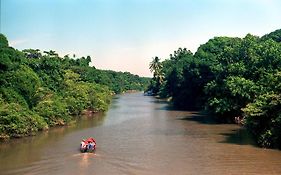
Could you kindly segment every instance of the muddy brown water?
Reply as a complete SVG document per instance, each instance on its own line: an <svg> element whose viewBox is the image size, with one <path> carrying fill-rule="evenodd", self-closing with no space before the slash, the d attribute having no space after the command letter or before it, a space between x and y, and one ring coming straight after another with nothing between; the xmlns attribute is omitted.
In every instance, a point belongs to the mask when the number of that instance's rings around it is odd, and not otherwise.
<svg viewBox="0 0 281 175"><path fill-rule="evenodd" d="M76 125L52 129L47 132L40 132L37 136L11 140L7 143L0 143L0 175L39 175L43 174L62 175L85 175L94 174L98 175L125 174L150 175L165 174L208 175L226 175L281 174L281 151L257 148L250 135L243 129L236 125L228 124L217 124L207 117L191 111L179 111L170 109L165 102L146 96L140 93L133 93L116 96L114 99L108 113L90 118L82 117ZM78 149L80 139L91 136L95 137L97 141L97 148L96 153L80 153Z"/></svg>

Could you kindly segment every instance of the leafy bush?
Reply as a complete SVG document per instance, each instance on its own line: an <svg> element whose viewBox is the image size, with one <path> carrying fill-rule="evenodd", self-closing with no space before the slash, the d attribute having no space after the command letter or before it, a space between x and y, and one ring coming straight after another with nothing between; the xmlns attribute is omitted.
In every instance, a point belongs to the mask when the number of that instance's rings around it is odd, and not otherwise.
<svg viewBox="0 0 281 175"><path fill-rule="evenodd" d="M89 108L90 108L95 111L106 111L110 102L111 94L112 94L106 86L104 86L92 83L87 83L80 80L80 78L79 74L75 73L70 70L66 70L65 72L64 79L64 89L62 92L65 101L71 114L80 114L84 109Z"/></svg>
<svg viewBox="0 0 281 175"><path fill-rule="evenodd" d="M71 120L71 118L68 113L67 109L67 105L61 98L53 96L50 97L39 102L33 109L37 114L44 118L44 119L48 124L49 126L60 125L64 125Z"/></svg>
<svg viewBox="0 0 281 175"><path fill-rule="evenodd" d="M11 88L9 88L1 87L0 89L0 93L5 101L9 103L17 102L20 105L26 108L28 108L28 105L26 101L23 96L18 93L18 92Z"/></svg>
<svg viewBox="0 0 281 175"><path fill-rule="evenodd" d="M24 97L30 107L31 107L32 99L35 94L37 90L41 85L41 83L40 79L36 73L29 67L25 65L21 65L17 70L10 72L9 83L10 81L10 87L14 89L20 94Z"/></svg>
<svg viewBox="0 0 281 175"><path fill-rule="evenodd" d="M88 106L89 108L94 110L95 111L106 111L108 108L109 104L111 101L111 96L112 92L106 87L101 85L95 84L88 84Z"/></svg>
<svg viewBox="0 0 281 175"><path fill-rule="evenodd" d="M0 102L0 138L19 137L24 136L33 135L39 130L47 129L48 127L47 123L46 123L42 117L31 111L27 108L25 108L18 104L14 103L7 103L2 100Z"/></svg>
<svg viewBox="0 0 281 175"><path fill-rule="evenodd" d="M255 99L253 103L248 104L245 108L243 108L245 119L246 125L256 136L259 144L264 147L277 147L281 149L281 95L279 94L269 93L268 93L261 95Z"/></svg>

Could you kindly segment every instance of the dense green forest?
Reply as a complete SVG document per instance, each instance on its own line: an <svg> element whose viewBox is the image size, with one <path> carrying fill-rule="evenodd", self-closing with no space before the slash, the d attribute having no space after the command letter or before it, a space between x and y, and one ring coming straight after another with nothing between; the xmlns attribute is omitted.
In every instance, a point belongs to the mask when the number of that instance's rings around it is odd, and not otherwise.
<svg viewBox="0 0 281 175"><path fill-rule="evenodd" d="M0 139L4 139L12 137L21 137L35 134L39 130L43 130L47 129L51 126L68 124L76 116L86 109L93 111L103 111L107 110L112 94L125 92L129 90L144 90L149 84L150 78L143 78L129 73L118 72L107 70L101 70L88 66L91 61L91 56L79 58L70 58L69 55L61 57L53 50L41 52L39 49L28 49L21 51L15 49L9 46L7 38L2 34L0 34Z"/></svg>
<svg viewBox="0 0 281 175"><path fill-rule="evenodd" d="M149 90L154 94L164 98L170 98L175 107L190 109L199 109L204 110L212 114L220 121L225 122L238 122L244 125L252 132L260 146L281 149L281 30L277 30L269 34L260 37L249 34L243 38L221 37L215 37L199 47L195 54L188 50L180 48L170 55L170 58L160 61L160 58L154 57L150 65L150 69L154 74Z"/></svg>

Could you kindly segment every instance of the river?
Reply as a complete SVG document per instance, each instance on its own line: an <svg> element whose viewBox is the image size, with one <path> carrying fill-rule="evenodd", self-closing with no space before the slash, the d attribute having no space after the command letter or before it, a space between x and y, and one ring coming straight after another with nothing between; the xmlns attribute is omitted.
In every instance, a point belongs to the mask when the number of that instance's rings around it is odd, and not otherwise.
<svg viewBox="0 0 281 175"><path fill-rule="evenodd" d="M0 175L39 175L43 174L62 175L87 175L91 174L102 175L135 174L142 175L168 174L205 175L234 175L238 174L249 175L257 174L268 175L281 174L281 151L261 148L256 147L252 139L245 129L233 124L216 124L207 116L201 115L195 111L179 111L169 108L166 102L138 93L117 95L113 100L108 112L90 117L81 117L75 125L65 127L53 128L46 132L41 132L36 136L17 139L13 139L6 143L0 143ZM94 137L97 142L97 149L95 153L80 153L78 149L81 138Z"/></svg>

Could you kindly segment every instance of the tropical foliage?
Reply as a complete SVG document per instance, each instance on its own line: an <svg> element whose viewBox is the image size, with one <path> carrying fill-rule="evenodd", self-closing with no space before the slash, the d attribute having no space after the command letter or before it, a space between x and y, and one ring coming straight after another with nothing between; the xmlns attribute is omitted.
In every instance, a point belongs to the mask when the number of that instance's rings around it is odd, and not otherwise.
<svg viewBox="0 0 281 175"><path fill-rule="evenodd" d="M149 78L144 78L125 72L118 72L101 70L88 66L91 61L91 56L76 58L70 58L68 54L62 58L53 50L43 52L38 49L27 49L19 51L9 46L7 38L2 34L0 34L0 138L20 137L34 134L39 130L47 129L51 126L68 124L72 120L74 115L79 115L83 110L87 109L95 112L100 111L106 111L111 100L111 96L115 93L119 93L131 90L144 90L149 84Z"/></svg>
<svg viewBox="0 0 281 175"><path fill-rule="evenodd" d="M157 77L155 74L150 88L154 93L163 97L171 97L174 107L203 109L215 115L220 121L227 122L239 122L245 125L256 137L259 144L264 147L273 147L281 148L281 30L277 30L269 34L259 37L248 34L244 38L216 37L201 45L194 55L186 49L179 49L169 56L171 57L161 62L157 62L159 69L157 72L163 72L163 83L155 83ZM156 72L155 68L151 66L152 70ZM155 64L155 59L151 62Z"/></svg>

